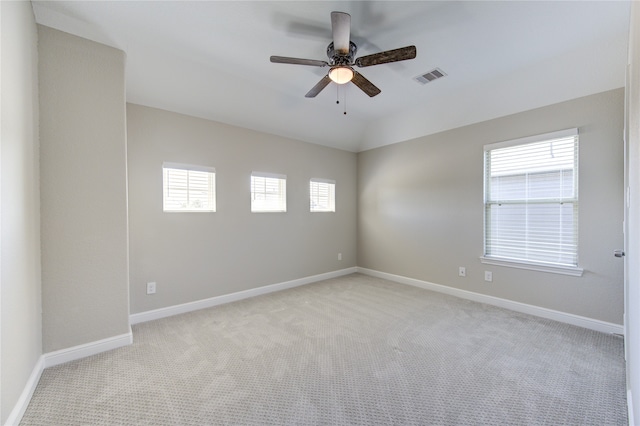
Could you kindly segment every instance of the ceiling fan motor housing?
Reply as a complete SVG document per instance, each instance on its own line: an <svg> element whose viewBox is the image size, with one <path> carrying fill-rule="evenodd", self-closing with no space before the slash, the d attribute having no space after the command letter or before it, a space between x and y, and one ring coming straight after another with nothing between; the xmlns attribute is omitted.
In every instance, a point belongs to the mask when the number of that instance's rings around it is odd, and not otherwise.
<svg viewBox="0 0 640 426"><path fill-rule="evenodd" d="M349 41L349 51L346 55L335 51L333 42L330 43L327 48L327 55L330 60L329 63L333 66L345 66L352 65L357 51L357 47L354 42Z"/></svg>

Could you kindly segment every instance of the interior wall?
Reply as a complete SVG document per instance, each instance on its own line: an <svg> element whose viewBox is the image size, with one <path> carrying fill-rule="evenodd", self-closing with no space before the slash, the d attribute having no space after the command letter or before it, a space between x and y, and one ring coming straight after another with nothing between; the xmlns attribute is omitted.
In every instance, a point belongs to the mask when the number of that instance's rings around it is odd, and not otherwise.
<svg viewBox="0 0 640 426"><path fill-rule="evenodd" d="M629 44L629 63L627 87L627 99L626 124L628 173L627 180L630 196L627 214L628 218L626 256L627 275L626 280L626 302L625 343L627 359L627 384L629 392L628 402L630 409L630 424L640 421L640 4L634 2L631 7L631 20Z"/></svg>
<svg viewBox="0 0 640 426"><path fill-rule="evenodd" d="M356 266L356 154L206 120L133 104L127 104L129 193L131 313L137 313L297 279ZM213 213L164 213L162 203L162 165L164 161L214 167L216 171L217 212ZM287 213L250 213L250 175L253 170L287 175ZM336 213L309 213L309 178L325 178L336 180ZM157 282L157 294L146 295L146 282ZM342 260L338 260L338 253L342 253Z"/></svg>
<svg viewBox="0 0 640 426"><path fill-rule="evenodd" d="M623 323L623 263L611 254L623 246L623 119L624 89L618 89L476 124L360 153L358 157L358 266L559 311L617 324ZM579 264L585 271L583 277L577 277L481 264L479 257L483 255L483 145L575 127L579 128ZM484 282L484 271L493 271L493 282ZM466 277L458 277L458 266L466 266Z"/></svg>
<svg viewBox="0 0 640 426"><path fill-rule="evenodd" d="M37 30L30 2L0 2L1 28L1 80L0 209L0 292L1 296L0 391L1 399L0 412L0 424L5 424L42 352L40 269L40 228L38 120Z"/></svg>
<svg viewBox="0 0 640 426"><path fill-rule="evenodd" d="M46 353L128 333L128 277L125 79L125 56L122 51L46 27L38 26L41 164L41 205L43 348Z"/></svg>

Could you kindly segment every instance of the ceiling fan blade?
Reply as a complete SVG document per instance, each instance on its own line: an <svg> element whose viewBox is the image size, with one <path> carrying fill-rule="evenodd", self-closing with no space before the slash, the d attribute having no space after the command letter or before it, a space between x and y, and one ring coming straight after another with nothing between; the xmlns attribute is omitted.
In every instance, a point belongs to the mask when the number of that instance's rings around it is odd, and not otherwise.
<svg viewBox="0 0 640 426"><path fill-rule="evenodd" d="M409 46L401 48L395 49L364 56L356 59L354 64L360 67L366 67L375 65L407 60L415 58L417 51L415 46Z"/></svg>
<svg viewBox="0 0 640 426"><path fill-rule="evenodd" d="M381 90L359 73L354 71L354 75L351 81L353 83L370 97L373 97L381 93Z"/></svg>
<svg viewBox="0 0 640 426"><path fill-rule="evenodd" d="M328 66L328 63L326 61L307 59L296 58L276 56L271 56L269 60L273 63L293 64L302 65L316 66L321 67Z"/></svg>
<svg viewBox="0 0 640 426"><path fill-rule="evenodd" d="M349 53L350 32L351 24L351 16L347 13L333 11L335 12L331 12L332 32L333 36L334 52L345 55Z"/></svg>
<svg viewBox="0 0 640 426"><path fill-rule="evenodd" d="M316 84L305 96L305 97L310 98L316 97L331 81L331 80L328 75L327 75Z"/></svg>

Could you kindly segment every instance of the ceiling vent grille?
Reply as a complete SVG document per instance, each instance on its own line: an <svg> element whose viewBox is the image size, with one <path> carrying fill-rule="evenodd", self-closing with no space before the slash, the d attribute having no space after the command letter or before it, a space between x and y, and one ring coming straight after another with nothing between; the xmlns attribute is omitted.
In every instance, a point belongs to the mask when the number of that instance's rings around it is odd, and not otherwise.
<svg viewBox="0 0 640 426"><path fill-rule="evenodd" d="M426 84L435 80L443 77L448 75L441 70L442 69L436 68L424 74L418 76L414 78L416 81L422 84Z"/></svg>

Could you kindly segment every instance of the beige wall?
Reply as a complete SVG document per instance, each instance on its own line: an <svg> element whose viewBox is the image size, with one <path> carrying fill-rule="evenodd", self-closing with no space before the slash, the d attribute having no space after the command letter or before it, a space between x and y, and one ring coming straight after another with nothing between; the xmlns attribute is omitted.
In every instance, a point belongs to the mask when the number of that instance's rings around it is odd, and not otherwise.
<svg viewBox="0 0 640 426"><path fill-rule="evenodd" d="M623 322L623 264L611 254L623 246L623 90L619 89L464 127L398 144L363 152L358 155L358 266L618 324ZM479 258L483 253L483 145L577 126L580 132L579 175L579 266L586 270L582 278L481 264ZM493 271L493 283L484 282L484 270ZM458 277L458 266L467 267L467 277Z"/></svg>
<svg viewBox="0 0 640 426"><path fill-rule="evenodd" d="M49 352L128 333L128 288L125 91L124 68L124 52L39 25L40 136L41 140L41 206L43 338L44 351Z"/></svg>
<svg viewBox="0 0 640 426"><path fill-rule="evenodd" d="M301 142L219 123L128 103L127 112L129 190L131 313L137 313L329 272L356 266L356 154ZM216 167L217 213L162 213L162 165L164 161ZM287 213L250 213L249 183L251 171L269 172L287 175ZM333 178L336 182L336 213L309 213L309 178ZM157 281L157 294L145 295L147 281ZM339 252L344 256L342 261L336 260Z"/></svg>
<svg viewBox="0 0 640 426"><path fill-rule="evenodd" d="M15 405L42 352L40 269L40 203L39 198L37 32L30 2L0 2L1 28L1 91L0 200L0 277L1 311L0 393L1 397L0 414L0 423L4 424Z"/></svg>

